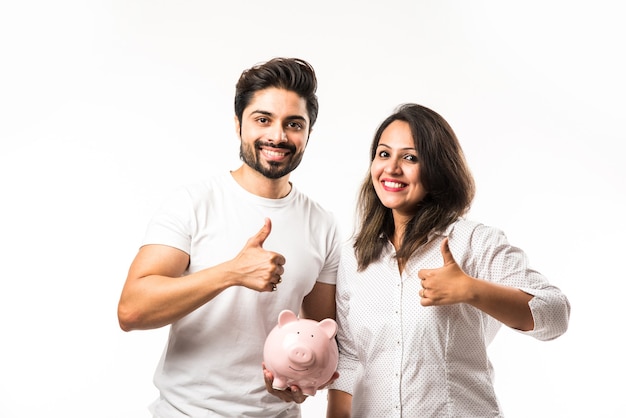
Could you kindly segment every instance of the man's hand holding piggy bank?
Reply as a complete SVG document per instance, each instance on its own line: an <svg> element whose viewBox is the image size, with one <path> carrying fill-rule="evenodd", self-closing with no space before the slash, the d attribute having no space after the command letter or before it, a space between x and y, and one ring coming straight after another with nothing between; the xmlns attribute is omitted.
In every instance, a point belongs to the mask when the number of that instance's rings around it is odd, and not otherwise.
<svg viewBox="0 0 626 418"><path fill-rule="evenodd" d="M267 337L264 348L264 367L271 372L273 376L272 388L282 391L293 385L298 386L304 395L311 396L315 395L316 391L327 384L335 375L338 362L338 349L335 337L337 330L337 323L329 317L319 322L307 319L300 319L291 310L283 310L278 317L278 323Z"/></svg>

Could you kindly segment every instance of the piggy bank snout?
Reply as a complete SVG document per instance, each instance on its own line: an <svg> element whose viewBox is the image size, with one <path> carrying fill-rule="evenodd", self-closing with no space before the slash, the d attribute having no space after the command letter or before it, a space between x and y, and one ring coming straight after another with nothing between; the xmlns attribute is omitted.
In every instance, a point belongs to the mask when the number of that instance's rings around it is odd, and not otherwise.
<svg viewBox="0 0 626 418"><path fill-rule="evenodd" d="M306 346L302 344L295 344L290 348L288 352L288 356L289 360L296 364L304 366L309 366L315 363L315 355L313 350Z"/></svg>

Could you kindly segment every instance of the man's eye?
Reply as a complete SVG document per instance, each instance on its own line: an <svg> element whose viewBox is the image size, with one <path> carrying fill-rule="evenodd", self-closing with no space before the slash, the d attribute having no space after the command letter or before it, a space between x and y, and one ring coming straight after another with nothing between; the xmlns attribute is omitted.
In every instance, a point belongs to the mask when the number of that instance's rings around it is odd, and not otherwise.
<svg viewBox="0 0 626 418"><path fill-rule="evenodd" d="M268 122L268 118L262 117L261 117L257 119L258 122L264 124Z"/></svg>
<svg viewBox="0 0 626 418"><path fill-rule="evenodd" d="M303 128L302 124L301 124L297 122L290 122L288 125L289 128L300 130Z"/></svg>

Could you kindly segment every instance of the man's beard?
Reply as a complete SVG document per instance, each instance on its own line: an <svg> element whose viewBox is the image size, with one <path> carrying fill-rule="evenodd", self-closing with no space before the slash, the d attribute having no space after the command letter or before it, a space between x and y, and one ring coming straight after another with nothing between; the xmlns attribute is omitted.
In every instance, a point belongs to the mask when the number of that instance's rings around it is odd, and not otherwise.
<svg viewBox="0 0 626 418"><path fill-rule="evenodd" d="M274 147L277 151L286 150L290 152L290 157L285 163L281 163L272 161L268 162L269 166L263 165L259 156L261 146L272 146L269 144L255 141L253 148L248 144L244 144L242 140L240 147L240 159L246 164L264 176L271 179L278 179L288 174L298 167L303 157L303 152L295 154L295 147L288 145L278 147Z"/></svg>

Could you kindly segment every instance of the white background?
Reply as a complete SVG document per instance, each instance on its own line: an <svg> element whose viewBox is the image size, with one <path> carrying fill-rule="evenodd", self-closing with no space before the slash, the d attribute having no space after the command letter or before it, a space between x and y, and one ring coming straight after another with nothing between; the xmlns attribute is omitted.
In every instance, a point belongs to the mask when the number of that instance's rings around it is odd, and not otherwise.
<svg viewBox="0 0 626 418"><path fill-rule="evenodd" d="M569 296L572 306L570 330L553 342L539 342L504 329L491 346L498 394L508 417L614 417L624 413L623 297L624 291L625 174L623 164L625 105L624 25L618 1L315 1L26 1L0 2L0 246L1 267L0 314L4 321L0 349L0 417L148 418L147 406L157 394L150 381L166 337L166 329L125 333L117 326L116 307L125 276L153 209L176 185L239 166L232 105L235 83L242 69L275 56L297 56L312 62L319 76L320 115L303 162L291 180L338 215L347 233L352 229L355 192L367 167L368 147L376 127L400 102L417 102L442 113L458 134L479 187L471 218L504 229L512 243L525 249L534 265ZM324 416L324 392L304 403L304 417Z"/></svg>

